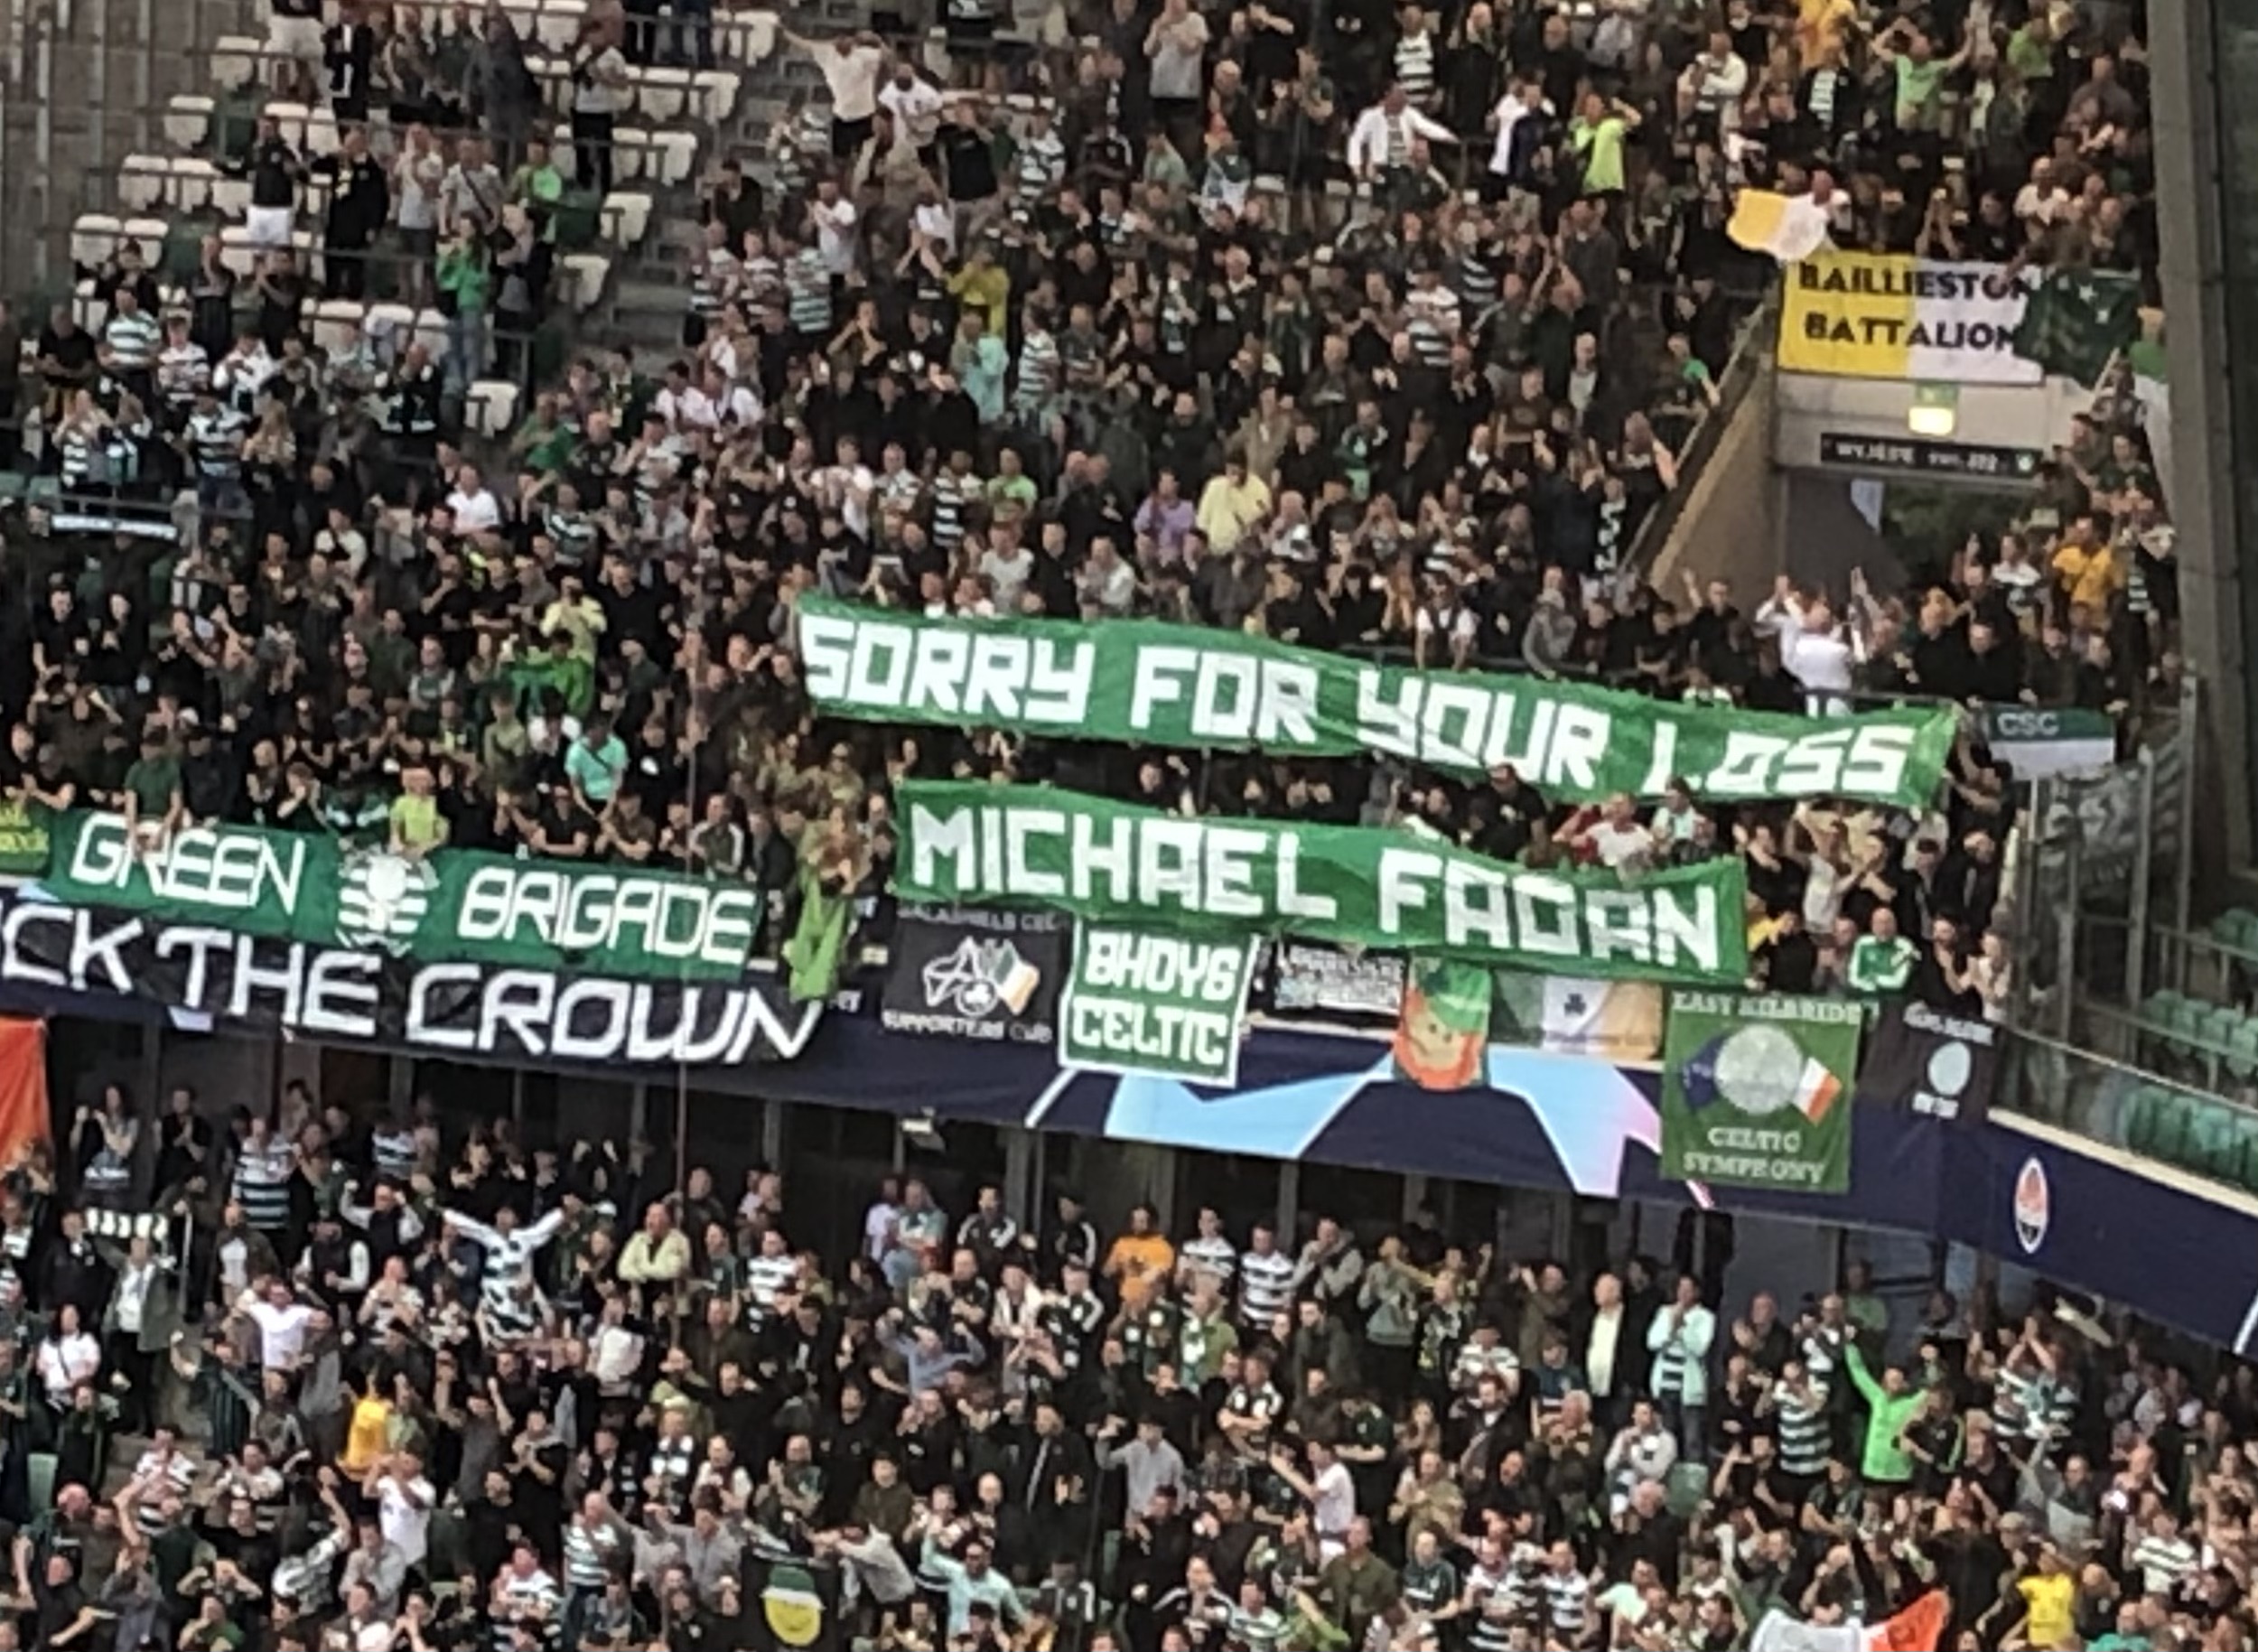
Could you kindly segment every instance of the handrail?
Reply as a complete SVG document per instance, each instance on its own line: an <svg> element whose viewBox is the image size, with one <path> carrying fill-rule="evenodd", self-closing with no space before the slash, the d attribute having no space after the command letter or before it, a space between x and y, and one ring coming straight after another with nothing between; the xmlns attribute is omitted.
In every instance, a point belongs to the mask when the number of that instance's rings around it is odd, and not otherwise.
<svg viewBox="0 0 2258 1652"><path fill-rule="evenodd" d="M1633 570L1651 569L1687 509L1695 473L1715 453L1739 406L1759 382L1773 345L1777 318L1777 295L1767 297L1742 323L1719 386L1719 401L1702 410L1677 459L1677 482L1647 511L1623 565Z"/></svg>

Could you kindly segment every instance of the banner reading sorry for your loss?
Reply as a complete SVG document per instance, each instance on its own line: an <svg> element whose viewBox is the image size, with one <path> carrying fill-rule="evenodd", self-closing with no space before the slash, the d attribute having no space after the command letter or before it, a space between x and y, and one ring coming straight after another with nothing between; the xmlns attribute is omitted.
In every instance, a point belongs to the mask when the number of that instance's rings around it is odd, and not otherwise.
<svg viewBox="0 0 2258 1652"><path fill-rule="evenodd" d="M43 888L61 901L155 914L174 922L204 922L247 934L387 951L423 960L458 960L590 969L611 975L667 978L735 976L745 967L765 908L758 889L625 867L522 860L473 851L441 851L419 862L384 853L351 852L330 838L230 826L189 827L163 840L139 839L121 817L76 810L55 819Z"/></svg>
<svg viewBox="0 0 2258 1652"><path fill-rule="evenodd" d="M2013 343L2029 294L2024 280L1998 265L1919 259L1906 255L1829 252L1795 264L1787 272L1777 350L1782 369L1822 375L2003 385L2038 385L2045 377L2039 365L2014 352Z"/></svg>
<svg viewBox="0 0 2258 1652"><path fill-rule="evenodd" d="M906 900L1047 907L1102 922L1239 936L1288 933L1351 944L1449 954L1487 963L1586 975L1738 984L1746 976L1745 869L1735 857L1651 873L1629 882L1602 871L1537 871L1495 862L1404 831L1178 817L1058 789L949 782L903 782L897 789L900 836L894 888Z"/></svg>
<svg viewBox="0 0 2258 1652"><path fill-rule="evenodd" d="M986 621L933 618L809 597L797 604L798 644L811 698L826 713L874 721L1014 731L1198 750L1252 748L1283 755L1388 755L1460 775L1485 774L1507 763L1554 798L1588 802L1619 793L1655 798L1680 776L1703 798L1724 800L1831 796L1909 807L1928 802L1939 786L1955 739L1956 714L1940 708L1894 710L1826 720L1660 702L1636 694L1516 675L1449 673L1368 665L1236 632L1128 620L1089 625L1025 620Z"/></svg>

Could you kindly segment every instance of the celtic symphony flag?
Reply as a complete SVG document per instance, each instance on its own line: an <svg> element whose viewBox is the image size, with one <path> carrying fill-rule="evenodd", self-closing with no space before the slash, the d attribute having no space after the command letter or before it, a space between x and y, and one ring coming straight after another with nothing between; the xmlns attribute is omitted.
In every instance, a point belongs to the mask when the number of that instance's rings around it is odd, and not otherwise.
<svg viewBox="0 0 2258 1652"><path fill-rule="evenodd" d="M1662 1156L1664 1174L1683 1180L1815 1192L1843 1192L1849 1186L1851 1090L1856 1073L1863 1005L1854 1002L1680 991L1670 996L1664 1061Z"/></svg>
<svg viewBox="0 0 2258 1652"><path fill-rule="evenodd" d="M1051 1043L1066 957L1064 921L1052 913L962 907L937 908L908 907L900 913L890 946L888 971L881 1001L881 1023L891 1031L1038 1045Z"/></svg>
<svg viewBox="0 0 2258 1652"><path fill-rule="evenodd" d="M824 712L860 719L1078 737L1182 749L1252 749L1285 755L1381 754L1470 777L1508 763L1551 798L1592 802L1619 792L1656 798L1678 776L1702 798L1722 800L1833 796L1909 807L1927 802L1940 783L1955 737L1956 714L1946 709L1890 710L1827 720L1656 701L1637 694L1516 675L1475 675L1369 665L1233 631L1126 620L1095 625L1016 619L989 621L937 618L806 596L795 605L798 642L810 695Z"/></svg>
<svg viewBox="0 0 2258 1652"><path fill-rule="evenodd" d="M374 948L424 961L456 960L589 969L603 974L669 979L735 977L745 966L765 909L759 889L621 866L530 860L471 851L441 851L420 863L381 852L351 852L332 838L230 826L198 826L140 843L118 815L73 810L54 819L51 858L40 885L60 902L147 913L170 922L207 924L238 933L297 939L319 946Z"/></svg>
<svg viewBox="0 0 2258 1652"><path fill-rule="evenodd" d="M1059 1057L1061 1067L1121 1073L1152 1074L1225 1087L1236 1086L1242 1018L1260 944L1255 938L1192 937L1156 929L1085 921L1076 928L1074 958L1060 1004Z"/></svg>
<svg viewBox="0 0 2258 1652"><path fill-rule="evenodd" d="M899 841L894 892L907 900L1050 908L1105 923L1239 936L1280 933L1586 975L1739 985L1746 976L1745 869L1736 857L1658 871L1630 881L1600 870L1537 871L1497 862L1400 830L1184 817L1062 790L975 783L904 781L897 789Z"/></svg>

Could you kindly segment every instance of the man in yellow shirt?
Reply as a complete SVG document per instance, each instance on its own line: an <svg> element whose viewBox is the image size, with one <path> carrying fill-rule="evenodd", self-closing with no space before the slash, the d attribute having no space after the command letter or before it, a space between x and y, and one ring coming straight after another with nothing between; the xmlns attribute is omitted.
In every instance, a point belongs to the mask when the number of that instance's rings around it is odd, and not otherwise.
<svg viewBox="0 0 2258 1652"><path fill-rule="evenodd" d="M2071 604L2087 608L2096 618L2106 613L2114 596L2126 584L2126 568L2112 544L2097 540L2091 518L2081 518L2070 530L2054 554L2050 566Z"/></svg>
<svg viewBox="0 0 2258 1652"><path fill-rule="evenodd" d="M1196 524L1214 552L1226 555L1235 549L1247 532L1268 515L1273 501L1270 488L1262 479L1251 474L1244 452L1233 451L1227 458L1224 471L1209 480L1203 489L1197 510Z"/></svg>
<svg viewBox="0 0 2258 1652"><path fill-rule="evenodd" d="M1796 40L1802 67L1807 71L1828 61L1830 51L1845 49L1847 33L1856 21L1857 8L1854 0L1798 0Z"/></svg>
<svg viewBox="0 0 2258 1652"><path fill-rule="evenodd" d="M1132 1211L1130 1229L1117 1237L1110 1248L1104 1265L1104 1274L1118 1283L1124 1311L1140 1309L1157 1285L1172 1273L1175 1262L1175 1249L1168 1239L1155 1230L1155 1213L1150 1206L1141 1204Z"/></svg>
<svg viewBox="0 0 2258 1652"><path fill-rule="evenodd" d="M2014 1587L2025 1604L2026 1613L2020 1641L2031 1648L2053 1648L2077 1644L2075 1612L2077 1592L2076 1578L2067 1570L2059 1553L2048 1543L2039 1546L2037 1573L2018 1580Z"/></svg>
<svg viewBox="0 0 2258 1652"><path fill-rule="evenodd" d="M446 844L450 825L439 810L432 770L417 763L406 769L402 774L403 793L393 801L389 813L389 847L393 854L417 860Z"/></svg>

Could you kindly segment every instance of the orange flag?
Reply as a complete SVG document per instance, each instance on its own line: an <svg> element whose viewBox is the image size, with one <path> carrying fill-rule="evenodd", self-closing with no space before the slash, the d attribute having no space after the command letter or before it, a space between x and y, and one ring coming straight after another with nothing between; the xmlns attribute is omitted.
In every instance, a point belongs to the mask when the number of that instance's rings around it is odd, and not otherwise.
<svg viewBox="0 0 2258 1652"><path fill-rule="evenodd" d="M1940 1647L1950 1614L1950 1600L1945 1591L1936 1590L1925 1594L1880 1625L1870 1629L1866 1644L1870 1652L1935 1652Z"/></svg>

